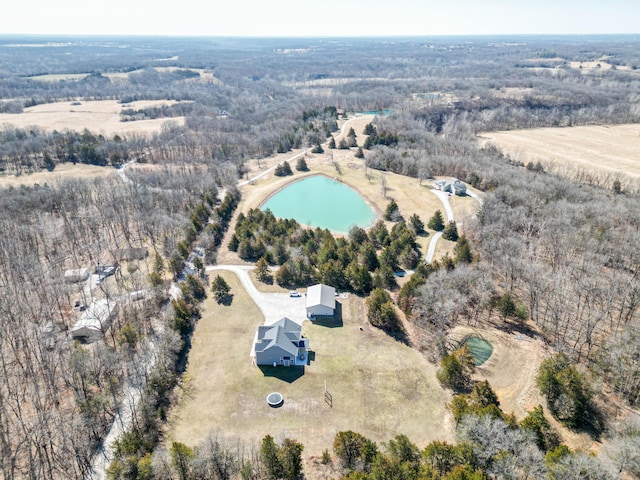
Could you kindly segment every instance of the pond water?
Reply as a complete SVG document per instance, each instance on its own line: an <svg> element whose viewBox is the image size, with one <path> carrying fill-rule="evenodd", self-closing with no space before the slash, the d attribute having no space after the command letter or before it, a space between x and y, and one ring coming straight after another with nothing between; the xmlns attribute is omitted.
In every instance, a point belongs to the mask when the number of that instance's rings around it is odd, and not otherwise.
<svg viewBox="0 0 640 480"><path fill-rule="evenodd" d="M366 228L372 225L377 217L372 209L356 191L342 183L321 175L314 175L290 184L269 198L261 207L263 211L269 209L276 217L294 219L300 223L313 227L325 228L338 233L348 233L353 226Z"/></svg>
<svg viewBox="0 0 640 480"><path fill-rule="evenodd" d="M385 109L381 110L373 110L358 112L355 113L357 114L370 115L381 115L385 116L390 114L393 111L390 109Z"/></svg>
<svg viewBox="0 0 640 480"><path fill-rule="evenodd" d="M479 366L486 362L491 356L493 352L493 346L487 341L481 338L475 336L471 336L464 342L469 348L474 359L476 366Z"/></svg>

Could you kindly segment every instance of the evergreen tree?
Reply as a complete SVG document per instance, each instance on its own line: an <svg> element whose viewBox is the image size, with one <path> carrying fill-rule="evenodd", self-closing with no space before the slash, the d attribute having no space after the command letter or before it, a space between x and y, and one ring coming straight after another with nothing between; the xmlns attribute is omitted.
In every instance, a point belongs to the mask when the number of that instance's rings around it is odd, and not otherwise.
<svg viewBox="0 0 640 480"><path fill-rule="evenodd" d="M367 299L366 302L368 310L367 315L368 320L372 325L385 330L392 331L396 331L400 329L400 324L390 296L386 291L379 288L375 288Z"/></svg>
<svg viewBox="0 0 640 480"><path fill-rule="evenodd" d="M386 208L383 218L388 221L392 221L396 222L402 219L397 202L393 199L391 199Z"/></svg>
<svg viewBox="0 0 640 480"><path fill-rule="evenodd" d="M289 286L293 284L293 277L291 272L286 263L285 262L278 270L276 274L276 280L279 286Z"/></svg>
<svg viewBox="0 0 640 480"><path fill-rule="evenodd" d="M455 263L471 263L473 259L469 243L465 235L461 235L458 239L454 248Z"/></svg>
<svg viewBox="0 0 640 480"><path fill-rule="evenodd" d="M424 224L420 218L417 214L413 214L409 219L409 223L411 226L416 235L418 235L424 232Z"/></svg>
<svg viewBox="0 0 640 480"><path fill-rule="evenodd" d="M365 156L363 151L361 147L358 147L358 148L355 154L354 155L356 158L363 159Z"/></svg>
<svg viewBox="0 0 640 480"><path fill-rule="evenodd" d="M371 123L369 123L365 125L364 132L365 135L370 135L375 134L375 128L373 124Z"/></svg>
<svg viewBox="0 0 640 480"><path fill-rule="evenodd" d="M328 148L331 149L335 149L336 147L335 137L334 139L333 135L329 141Z"/></svg>
<svg viewBox="0 0 640 480"><path fill-rule="evenodd" d="M218 304L226 302L227 301L230 293L230 287L226 281L219 274L213 280L211 289Z"/></svg>
<svg viewBox="0 0 640 480"><path fill-rule="evenodd" d="M299 171L308 171L309 169L305 160L304 157L300 157L297 161L296 166L296 170ZM322 149L321 151L317 152L311 152L316 153L323 153Z"/></svg>
<svg viewBox="0 0 640 480"><path fill-rule="evenodd" d="M324 153L324 150L320 144L321 143L316 143L316 145L312 148L311 153L317 154L321 154ZM300 170L299 168L298 170Z"/></svg>
<svg viewBox="0 0 640 480"><path fill-rule="evenodd" d="M278 458L281 466L282 478L285 480L299 480L302 476L302 452L304 448L300 442L287 438L285 438L278 450Z"/></svg>
<svg viewBox="0 0 640 480"><path fill-rule="evenodd" d="M172 464L177 472L180 480L188 480L191 469L191 462L195 457L194 451L189 447L179 442L173 442L170 451L172 462Z"/></svg>
<svg viewBox="0 0 640 480"><path fill-rule="evenodd" d="M538 405L521 421L520 426L524 429L530 430L534 433L538 447L544 452L548 452L553 450L559 446L559 437L545 416L542 406Z"/></svg>
<svg viewBox="0 0 640 480"><path fill-rule="evenodd" d="M447 240L455 242L457 241L459 237L458 238L457 226L455 222L454 221L450 221L444 228L442 237Z"/></svg>
<svg viewBox="0 0 640 480"><path fill-rule="evenodd" d="M266 435L263 439L260 451L260 457L267 473L267 478L271 480L278 480L283 478L283 469L279 458L278 457L278 448L274 440L270 435Z"/></svg>
<svg viewBox="0 0 640 480"><path fill-rule="evenodd" d="M256 264L255 274L257 279L263 283L267 283L271 278L269 270L269 265L265 258L261 257Z"/></svg>
<svg viewBox="0 0 640 480"><path fill-rule="evenodd" d="M436 210L436 211L433 215L429 221L427 225L429 229L436 231L442 231L444 228L444 221L441 210Z"/></svg>

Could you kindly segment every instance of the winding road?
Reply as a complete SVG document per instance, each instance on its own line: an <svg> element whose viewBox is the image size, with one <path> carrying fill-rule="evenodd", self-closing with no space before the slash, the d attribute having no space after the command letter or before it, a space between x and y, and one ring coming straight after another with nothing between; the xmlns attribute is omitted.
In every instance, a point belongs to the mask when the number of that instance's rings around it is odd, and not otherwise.
<svg viewBox="0 0 640 480"><path fill-rule="evenodd" d="M443 205L445 212L447 216L447 222L454 221L453 211L450 205L449 200L449 195L446 193L432 188L431 192L438 197ZM443 232L441 231L436 233L435 233L430 241L425 259L425 263L432 263L437 243L441 237Z"/></svg>

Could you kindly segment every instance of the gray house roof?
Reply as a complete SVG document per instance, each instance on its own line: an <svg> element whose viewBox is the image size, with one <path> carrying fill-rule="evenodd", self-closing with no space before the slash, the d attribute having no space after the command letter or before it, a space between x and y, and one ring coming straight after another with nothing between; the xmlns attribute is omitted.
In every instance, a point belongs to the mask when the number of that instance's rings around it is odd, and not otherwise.
<svg viewBox="0 0 640 480"><path fill-rule="evenodd" d="M307 288L306 305L306 309L317 305L322 305L330 308L335 309L335 288L333 287L322 284L318 284Z"/></svg>
<svg viewBox="0 0 640 480"><path fill-rule="evenodd" d="M301 326L286 317L271 325L265 325L259 326L255 346L255 353L262 352L275 347L278 347L294 356L298 355L298 351L301 334Z"/></svg>

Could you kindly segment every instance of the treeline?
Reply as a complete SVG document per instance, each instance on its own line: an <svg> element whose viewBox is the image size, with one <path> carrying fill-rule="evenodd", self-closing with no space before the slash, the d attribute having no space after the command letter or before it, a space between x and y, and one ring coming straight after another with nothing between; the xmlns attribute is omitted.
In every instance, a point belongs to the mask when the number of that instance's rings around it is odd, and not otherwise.
<svg viewBox="0 0 640 480"><path fill-rule="evenodd" d="M106 138L102 135L97 135L87 130L81 132L69 131L48 133L34 127L27 130L6 126L0 130L0 171L18 175L46 169L50 171L55 169L56 165L67 162L105 166L109 165L118 166L132 158L138 157L140 153L139 148L134 148L135 143L128 143L125 138L115 135L111 138Z"/></svg>
<svg viewBox="0 0 640 480"><path fill-rule="evenodd" d="M345 479L444 480L485 480L497 478L521 478L567 480L587 478L605 480L618 478L622 470L633 476L640 472L640 459L637 454L630 454L640 427L637 418L629 417L617 436L617 446L608 449L601 460L580 450L572 451L565 445L559 443L557 435L547 420L541 407L536 407L520 422L502 411L494 391L487 382L479 382L469 394L454 396L450 407L456 418L456 443L433 441L421 449L405 435L400 434L380 444L359 433L349 430L337 432L331 445L304 467L303 458L304 445L295 439L285 438L277 442L269 434L263 438L259 447L249 447L238 440L232 440L220 434L211 434L195 448L176 441L166 448L144 456L133 469L110 469L109 478L113 480L178 478L185 479L276 479L297 480L322 475ZM132 449L140 443L130 438L126 445Z"/></svg>

